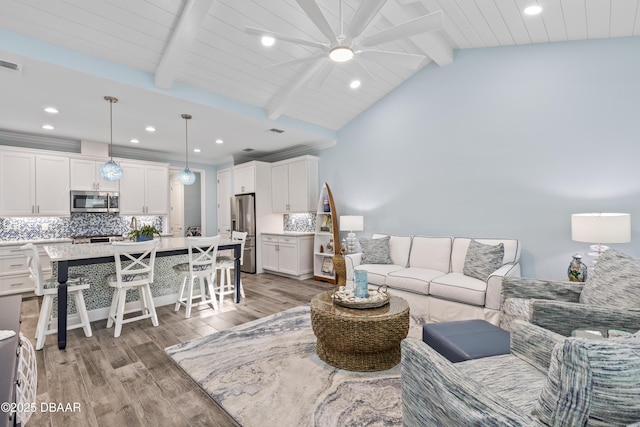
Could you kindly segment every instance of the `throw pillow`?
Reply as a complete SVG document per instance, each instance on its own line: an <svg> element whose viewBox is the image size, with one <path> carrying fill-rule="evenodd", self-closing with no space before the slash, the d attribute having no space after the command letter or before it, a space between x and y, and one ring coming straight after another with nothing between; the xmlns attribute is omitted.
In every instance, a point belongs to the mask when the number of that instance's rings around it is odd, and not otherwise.
<svg viewBox="0 0 640 427"><path fill-rule="evenodd" d="M548 426L583 425L596 426L625 425L640 421L640 375L640 340L635 338L587 339L568 338L555 346L552 355L546 383L532 413Z"/></svg>
<svg viewBox="0 0 640 427"><path fill-rule="evenodd" d="M488 276L502 266L504 255L504 244L492 245L484 244L471 239L466 255L463 270L463 274L484 281L488 278Z"/></svg>
<svg viewBox="0 0 640 427"><path fill-rule="evenodd" d="M610 248L601 255L594 269L593 273L588 276L580 296L580 302L585 304L610 305L620 308L636 308L640 306L640 260L614 250Z"/></svg>
<svg viewBox="0 0 640 427"><path fill-rule="evenodd" d="M393 263L390 256L390 236L384 236L386 237L373 239L359 239L362 249L362 264L391 264Z"/></svg>

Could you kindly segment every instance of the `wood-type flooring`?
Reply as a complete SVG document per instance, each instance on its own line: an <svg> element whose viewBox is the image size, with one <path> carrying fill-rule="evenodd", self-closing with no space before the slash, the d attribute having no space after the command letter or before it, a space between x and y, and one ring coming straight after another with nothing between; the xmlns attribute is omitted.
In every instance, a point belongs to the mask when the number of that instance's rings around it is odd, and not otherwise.
<svg viewBox="0 0 640 427"><path fill-rule="evenodd" d="M124 324L120 338L113 338L113 328L106 329L106 320L92 322L93 337L86 338L81 328L68 331L67 349L58 350L55 335L48 335L44 349L37 351L38 381L36 409L27 426L233 426L238 425L186 375L171 360L164 352L165 347L219 331L309 302L319 292L333 288L331 284L312 280L300 281L269 274L243 274L242 279L246 297L238 304L233 303L231 297L225 297L223 305L216 311L209 306L193 308L190 319L184 318L184 308L174 313L174 305L158 307L159 327L152 327L150 319ZM21 331L35 344L34 336L41 298L32 297L23 299L21 309L22 318Z"/></svg>

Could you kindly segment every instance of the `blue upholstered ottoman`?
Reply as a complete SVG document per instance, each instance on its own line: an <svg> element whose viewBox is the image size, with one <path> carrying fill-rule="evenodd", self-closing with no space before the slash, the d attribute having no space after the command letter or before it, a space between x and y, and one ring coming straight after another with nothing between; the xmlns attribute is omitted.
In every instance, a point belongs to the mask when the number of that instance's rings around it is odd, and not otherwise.
<svg viewBox="0 0 640 427"><path fill-rule="evenodd" d="M474 319L476 320L466 320L427 324L423 325L423 341L451 362L457 362L510 353L510 333L486 321Z"/></svg>

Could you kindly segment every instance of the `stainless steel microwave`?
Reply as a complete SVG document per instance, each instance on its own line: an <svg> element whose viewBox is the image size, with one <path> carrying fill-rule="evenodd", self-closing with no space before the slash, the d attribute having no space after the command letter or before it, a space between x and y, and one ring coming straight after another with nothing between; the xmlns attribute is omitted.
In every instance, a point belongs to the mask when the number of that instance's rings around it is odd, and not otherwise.
<svg viewBox="0 0 640 427"><path fill-rule="evenodd" d="M117 192L80 191L71 191L71 204L70 209L72 213L119 213L119 193Z"/></svg>

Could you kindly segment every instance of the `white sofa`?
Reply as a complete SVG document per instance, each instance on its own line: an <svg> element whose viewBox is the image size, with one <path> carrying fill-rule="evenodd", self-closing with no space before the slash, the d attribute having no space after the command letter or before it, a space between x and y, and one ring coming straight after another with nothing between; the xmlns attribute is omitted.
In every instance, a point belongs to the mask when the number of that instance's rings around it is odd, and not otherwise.
<svg viewBox="0 0 640 427"><path fill-rule="evenodd" d="M495 325L499 325L502 284L504 276L520 276L520 267L519 263L521 248L518 239L475 239L458 237L390 236L389 245L389 254L393 264L362 264L362 252L346 256L352 260L346 262L348 280L352 280L354 270L366 270L369 285L387 285L391 294L405 298L409 303L412 315L420 317L424 320L435 322L468 319L484 319ZM487 277L484 281L468 276L463 273L468 248L471 240L487 245L504 245L504 254L501 266ZM386 235L374 234L373 239L386 237Z"/></svg>

